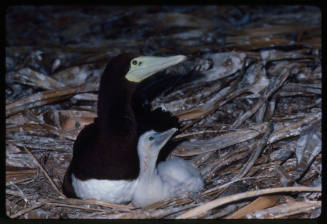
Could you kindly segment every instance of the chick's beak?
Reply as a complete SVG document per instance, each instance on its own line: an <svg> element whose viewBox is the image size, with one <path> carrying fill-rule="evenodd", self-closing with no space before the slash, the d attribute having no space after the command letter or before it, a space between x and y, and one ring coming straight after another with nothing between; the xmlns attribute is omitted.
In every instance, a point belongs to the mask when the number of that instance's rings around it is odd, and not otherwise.
<svg viewBox="0 0 327 224"><path fill-rule="evenodd" d="M157 148L160 149L163 147L174 134L178 129L176 128L172 128L164 132L157 133L154 137L154 143Z"/></svg>

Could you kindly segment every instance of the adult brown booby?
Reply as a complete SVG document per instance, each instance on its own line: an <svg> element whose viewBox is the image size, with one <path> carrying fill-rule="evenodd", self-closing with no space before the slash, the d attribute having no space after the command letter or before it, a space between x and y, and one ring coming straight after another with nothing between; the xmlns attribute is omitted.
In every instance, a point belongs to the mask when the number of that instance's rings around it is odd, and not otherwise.
<svg viewBox="0 0 327 224"><path fill-rule="evenodd" d="M123 54L113 58L106 67L102 75L100 84L98 100L98 116L93 123L87 126L79 133L73 147L73 157L65 175L63 185L63 192L68 197L91 198L110 202L121 203L126 202L131 200L131 190L139 174L139 160L137 152L137 146L138 138L140 134L137 116L131 105L132 97L137 84L155 73L184 61L186 57L182 55L165 57L139 56L132 54ZM165 119L169 118L170 114L159 111L158 115L164 115Z"/></svg>

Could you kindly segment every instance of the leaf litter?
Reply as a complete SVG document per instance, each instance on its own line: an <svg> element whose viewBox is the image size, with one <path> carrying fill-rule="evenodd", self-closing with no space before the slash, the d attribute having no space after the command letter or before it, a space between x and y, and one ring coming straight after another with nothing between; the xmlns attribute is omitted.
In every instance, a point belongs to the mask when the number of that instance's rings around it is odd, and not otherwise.
<svg viewBox="0 0 327 224"><path fill-rule="evenodd" d="M6 211L9 218L28 219L45 219L74 218L78 219L199 218L246 218L250 219L281 218L317 218L321 212L321 173L322 167L321 144L322 139L321 132L321 14L319 8L312 6L244 6L141 6L137 7L9 6L6 12L6 126ZM154 109L160 107L170 111L180 119L182 126L178 134L172 141L178 143L167 158L183 157L199 169L205 180L205 188L196 195L186 194L142 208L126 205L121 205L92 200L68 199L61 192L63 177L71 159L73 142L81 129L96 117L97 94L101 74L109 59L123 52L130 52L151 55L186 54L189 61L165 70L166 75L176 80L167 89L148 100ZM143 89L160 86L161 79L154 76Z"/></svg>

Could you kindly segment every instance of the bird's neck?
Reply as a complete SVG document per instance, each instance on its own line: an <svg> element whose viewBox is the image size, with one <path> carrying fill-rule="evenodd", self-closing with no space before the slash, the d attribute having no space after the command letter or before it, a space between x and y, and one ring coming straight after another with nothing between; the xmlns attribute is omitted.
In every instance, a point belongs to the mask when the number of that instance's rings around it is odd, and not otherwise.
<svg viewBox="0 0 327 224"><path fill-rule="evenodd" d="M135 119L132 111L131 104L132 96L134 92L135 87L130 84L123 82L117 82L117 84L108 86L108 87L104 86L100 86L100 90L98 100L98 119L100 127L109 128L114 128L119 127L126 123Z"/></svg>
<svg viewBox="0 0 327 224"><path fill-rule="evenodd" d="M153 156L147 157L148 156L144 157L140 157L140 162L141 160L140 167L140 173L139 178L143 180L147 179L151 179L153 176L157 175L156 164L157 156Z"/></svg>

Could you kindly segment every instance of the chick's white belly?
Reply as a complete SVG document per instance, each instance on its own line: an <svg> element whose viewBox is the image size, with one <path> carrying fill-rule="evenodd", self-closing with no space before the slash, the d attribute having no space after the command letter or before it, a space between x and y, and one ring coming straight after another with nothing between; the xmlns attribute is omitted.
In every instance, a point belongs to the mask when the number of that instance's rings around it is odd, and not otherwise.
<svg viewBox="0 0 327 224"><path fill-rule="evenodd" d="M83 181L79 179L72 174L72 184L75 192L78 197L84 199L93 199L105 201L115 203L125 203L131 201L133 196L136 184L135 180L131 181L125 180L105 180L91 179Z"/></svg>
<svg viewBox="0 0 327 224"><path fill-rule="evenodd" d="M167 187L163 184L161 179L157 176L153 176L152 178L147 178L142 180L138 179L138 180L132 200L133 205L138 206L144 207L148 205L162 200L169 199L169 195Z"/></svg>

